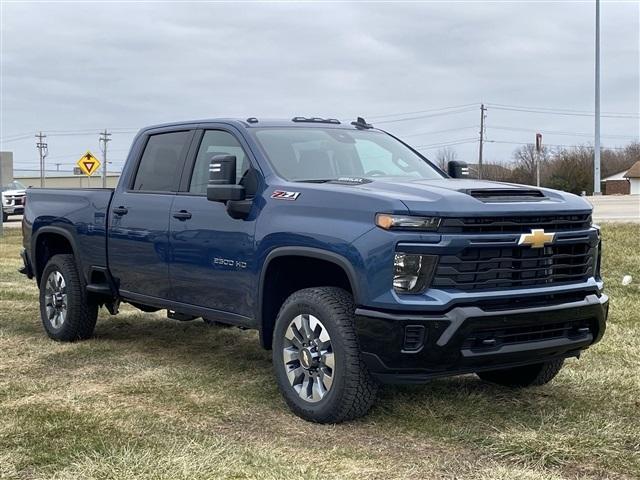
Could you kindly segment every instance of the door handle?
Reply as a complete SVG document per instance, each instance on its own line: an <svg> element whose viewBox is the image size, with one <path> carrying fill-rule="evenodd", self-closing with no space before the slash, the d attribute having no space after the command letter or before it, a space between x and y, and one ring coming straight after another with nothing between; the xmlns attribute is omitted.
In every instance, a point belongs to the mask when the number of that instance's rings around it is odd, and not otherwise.
<svg viewBox="0 0 640 480"><path fill-rule="evenodd" d="M120 206L113 209L113 213L120 216L125 215L128 213L128 209L126 207Z"/></svg>
<svg viewBox="0 0 640 480"><path fill-rule="evenodd" d="M173 213L172 217L182 221L190 219L193 215L191 213L185 210L181 210L181 211Z"/></svg>

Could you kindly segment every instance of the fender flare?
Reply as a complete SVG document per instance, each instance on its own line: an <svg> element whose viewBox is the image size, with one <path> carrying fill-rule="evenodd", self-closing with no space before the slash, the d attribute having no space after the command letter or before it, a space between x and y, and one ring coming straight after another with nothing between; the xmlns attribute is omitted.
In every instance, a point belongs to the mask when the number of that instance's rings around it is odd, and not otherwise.
<svg viewBox="0 0 640 480"><path fill-rule="evenodd" d="M278 257L287 256L294 256L312 258L330 262L338 266L344 270L352 290L355 303L357 304L360 297L360 292L357 280L357 275L353 264L342 255L326 250L320 248L296 246L285 246L275 248L268 253L263 263L259 278L258 291L258 298L256 303L255 314L260 335L260 342L264 347L266 339L263 338L263 322L262 307L264 299L264 285L266 273L271 262Z"/></svg>
<svg viewBox="0 0 640 480"><path fill-rule="evenodd" d="M65 238L69 242L81 276L86 282L81 258L78 254L78 250L74 236L69 230L56 226L44 226L39 228L31 239L31 252L32 262L35 272L37 278L44 269L45 265L39 266L36 252L39 237L43 234L50 233L59 235Z"/></svg>

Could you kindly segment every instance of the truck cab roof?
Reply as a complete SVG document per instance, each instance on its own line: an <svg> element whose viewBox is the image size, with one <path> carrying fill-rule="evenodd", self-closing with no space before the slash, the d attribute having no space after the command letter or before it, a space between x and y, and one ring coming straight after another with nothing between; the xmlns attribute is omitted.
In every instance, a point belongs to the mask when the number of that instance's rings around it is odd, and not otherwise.
<svg viewBox="0 0 640 480"><path fill-rule="evenodd" d="M249 128L274 127L287 127L310 128L310 127L344 129L354 130L361 129L374 129L373 125L366 122L362 117L358 117L355 121L343 121L333 118L309 117L296 116L290 119L282 119L249 117L244 119L240 118L214 118L183 121L152 125L141 129L141 132L161 128L181 126L191 126L203 124L226 124L235 126L240 129Z"/></svg>

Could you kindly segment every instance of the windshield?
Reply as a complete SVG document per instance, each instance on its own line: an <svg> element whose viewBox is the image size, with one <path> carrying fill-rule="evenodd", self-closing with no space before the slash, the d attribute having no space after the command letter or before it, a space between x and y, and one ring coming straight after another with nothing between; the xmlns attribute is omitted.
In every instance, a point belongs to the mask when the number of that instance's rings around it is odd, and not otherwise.
<svg viewBox="0 0 640 480"><path fill-rule="evenodd" d="M17 181L13 181L7 184L6 184L1 187L0 191L17 190L24 190L26 187L19 182Z"/></svg>
<svg viewBox="0 0 640 480"><path fill-rule="evenodd" d="M263 128L255 130L255 136L265 151L271 163L279 175L289 181L326 181L346 177L369 178L382 178L401 177L415 179L439 179L443 177L436 169L406 146L389 135L378 131L289 127L281 128Z"/></svg>

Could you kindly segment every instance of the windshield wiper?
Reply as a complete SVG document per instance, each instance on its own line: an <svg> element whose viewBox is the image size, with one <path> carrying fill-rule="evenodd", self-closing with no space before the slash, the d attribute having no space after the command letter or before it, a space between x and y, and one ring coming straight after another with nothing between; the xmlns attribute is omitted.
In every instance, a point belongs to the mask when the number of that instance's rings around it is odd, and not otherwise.
<svg viewBox="0 0 640 480"><path fill-rule="evenodd" d="M336 180L337 179L300 179L298 180L294 180L294 182L299 183L325 183Z"/></svg>

